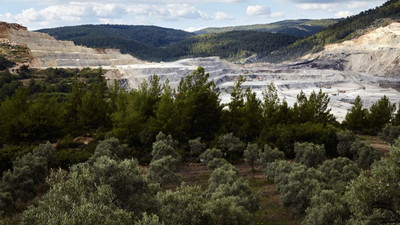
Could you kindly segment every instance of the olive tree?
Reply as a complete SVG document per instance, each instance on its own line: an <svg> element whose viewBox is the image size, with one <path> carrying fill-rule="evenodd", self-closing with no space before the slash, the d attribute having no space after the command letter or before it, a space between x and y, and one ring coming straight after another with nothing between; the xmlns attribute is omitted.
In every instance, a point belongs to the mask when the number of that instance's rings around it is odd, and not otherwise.
<svg viewBox="0 0 400 225"><path fill-rule="evenodd" d="M246 146L241 140L233 135L233 133L228 133L230 134L226 134L219 137L217 143L218 146L224 154L226 158L235 160L243 155L243 152Z"/></svg>
<svg viewBox="0 0 400 225"><path fill-rule="evenodd" d="M167 190L163 192L159 192L156 197L158 201L160 206L159 213L160 219L167 225L184 225L189 224L194 225L198 224L199 225L203 224L203 213L205 200L202 197L202 189L198 186L188 186L185 184L181 184L175 191Z"/></svg>
<svg viewBox="0 0 400 225"><path fill-rule="evenodd" d="M400 224L400 183L398 182L400 179L400 143L398 140L390 151L388 156L373 164L370 171L363 171L359 177L351 182L349 188L348 192L346 192L346 198L353 216L352 220L353 224L359 223L362 224Z"/></svg>
<svg viewBox="0 0 400 225"><path fill-rule="evenodd" d="M339 156L348 157L348 158L352 158L352 154L350 150L353 143L356 139L356 135L351 131L345 130L346 131L341 131L336 133L338 141L337 148L337 152Z"/></svg>
<svg viewBox="0 0 400 225"><path fill-rule="evenodd" d="M322 163L326 158L325 149L324 145L318 145L311 143L295 143L294 148L295 154L296 152L295 162L298 162L305 165L309 167L316 167Z"/></svg>
<svg viewBox="0 0 400 225"><path fill-rule="evenodd" d="M190 139L188 143L189 145L190 151L190 155L193 156L198 156L203 153L206 148L206 144L201 142L201 137L198 137L198 138L191 140Z"/></svg>
<svg viewBox="0 0 400 225"><path fill-rule="evenodd" d="M248 165L251 166L253 172L255 171L254 166L259 159L259 154L258 145L256 144L250 144L250 142L247 146L246 150L244 152L244 157Z"/></svg>
<svg viewBox="0 0 400 225"><path fill-rule="evenodd" d="M285 159L285 154L277 149L278 148L272 148L268 145L266 144L264 147L263 151L260 150L259 153L259 159L264 169L266 168L268 164L273 162L276 160L281 160Z"/></svg>

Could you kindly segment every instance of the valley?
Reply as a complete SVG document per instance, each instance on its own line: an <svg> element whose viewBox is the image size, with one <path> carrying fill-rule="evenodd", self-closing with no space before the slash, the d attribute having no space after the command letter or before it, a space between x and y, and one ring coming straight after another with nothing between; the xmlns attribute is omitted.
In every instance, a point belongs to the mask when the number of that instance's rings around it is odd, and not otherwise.
<svg viewBox="0 0 400 225"><path fill-rule="evenodd" d="M176 88L180 80L200 66L204 68L219 88L221 101L225 103L230 101L230 90L240 74L247 79L242 88L251 87L260 99L267 84L273 82L277 87L280 98L286 100L291 106L295 102L297 94L302 90L307 94L320 89L331 97L330 106L338 121L342 121L357 95L362 96L366 108L386 94L392 102L396 103L400 101L400 96L396 88L400 83L400 79L397 75L400 69L398 52L400 44L400 23L394 23L389 26L372 31L356 39L339 44L328 45L322 52L308 55L296 61L289 61L281 63L232 63L217 57L191 58L170 62L151 63L140 60L128 55L122 54L117 50L97 50L75 45L69 41L58 41L46 34L27 31L26 28L15 26L4 30L0 36L20 45L28 47L33 58L29 64L34 68L58 67L63 68L103 67L108 70L105 76L110 81L116 80L127 89L135 88L154 74L158 75L162 81L168 79L172 87Z"/></svg>

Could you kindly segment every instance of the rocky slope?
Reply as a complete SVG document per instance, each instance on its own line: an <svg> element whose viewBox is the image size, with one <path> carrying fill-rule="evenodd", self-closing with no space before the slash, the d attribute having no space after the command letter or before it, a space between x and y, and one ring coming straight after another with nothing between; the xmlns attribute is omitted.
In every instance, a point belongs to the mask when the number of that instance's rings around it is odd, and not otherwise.
<svg viewBox="0 0 400 225"><path fill-rule="evenodd" d="M305 60L304 64L319 68L331 68L356 73L365 73L380 76L395 76L400 75L400 23L393 23L387 26L379 28L368 33L356 39L337 44L327 45L322 52L304 57L303 60Z"/></svg>
<svg viewBox="0 0 400 225"><path fill-rule="evenodd" d="M72 41L58 41L49 35L42 33L28 31L27 28L17 24L12 24L0 22L0 41L7 41L21 45L29 48L32 56L31 65L33 67L70 67L107 66L131 64L136 63L142 62L129 55L124 55L119 52L119 50L109 49L93 49L81 46L76 46Z"/></svg>

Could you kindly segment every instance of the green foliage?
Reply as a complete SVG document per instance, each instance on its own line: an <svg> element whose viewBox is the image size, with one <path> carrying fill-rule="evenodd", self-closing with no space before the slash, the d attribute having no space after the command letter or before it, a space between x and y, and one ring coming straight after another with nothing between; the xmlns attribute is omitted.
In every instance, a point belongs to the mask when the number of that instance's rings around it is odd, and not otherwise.
<svg viewBox="0 0 400 225"><path fill-rule="evenodd" d="M115 160L121 159L128 158L129 154L129 147L126 145L120 144L119 140L115 138L111 138L103 141L100 141L98 145L96 147L94 154L90 157L88 161L89 163L93 163L99 158L103 156L107 156Z"/></svg>
<svg viewBox="0 0 400 225"><path fill-rule="evenodd" d="M360 96L357 96L353 104L354 104L352 108L350 110L346 115L344 122L343 120L343 125L347 128L353 131L356 131L361 132L366 126L366 122L367 110L363 108L363 104L361 99Z"/></svg>
<svg viewBox="0 0 400 225"><path fill-rule="evenodd" d="M135 221L134 225L164 225L164 223L160 221L159 217L155 214L148 215L147 213L143 213L142 216L143 217L139 220Z"/></svg>
<svg viewBox="0 0 400 225"><path fill-rule="evenodd" d="M191 140L189 140L189 141L190 155L193 156L198 156L203 153L206 148L206 144L201 142L201 137L198 137L198 138Z"/></svg>
<svg viewBox="0 0 400 225"><path fill-rule="evenodd" d="M244 94L241 86L245 81L246 80L242 77L244 76L239 76L232 89L230 92L231 100L227 105L228 105L228 113L227 111L228 117L228 129L233 132L233 134L237 136L240 131L240 127L243 123L244 109Z"/></svg>
<svg viewBox="0 0 400 225"><path fill-rule="evenodd" d="M330 123L335 120L334 116L330 113L331 109L328 108L328 106L330 99L327 93L323 93L321 89L317 94L314 90L310 95L308 99L305 93L301 91L297 96L297 100L294 105L293 109L296 114L294 120L300 123L310 122L321 123Z"/></svg>
<svg viewBox="0 0 400 225"><path fill-rule="evenodd" d="M88 170L82 170L79 174L76 170L68 174L64 171L60 170L53 173L48 180L51 187L50 191L44 195L37 207L32 206L21 215L21 224L104 224L126 224L132 222L133 214L118 208L114 203L114 195L110 186L107 185L93 186L91 190L86 186L94 181Z"/></svg>
<svg viewBox="0 0 400 225"><path fill-rule="evenodd" d="M153 182L158 183L162 186L166 185L166 184L175 182L179 182L180 178L175 172L178 170L179 161L177 158L173 158L170 154L169 156L165 156L159 159L153 160L151 161L147 175L148 179L152 181Z"/></svg>
<svg viewBox="0 0 400 225"><path fill-rule="evenodd" d="M241 206L237 204L235 197L229 197L227 198L220 198L213 200L207 202L205 206L205 213L207 224L214 225L247 225L251 223L251 219L252 217L250 213Z"/></svg>
<svg viewBox="0 0 400 225"><path fill-rule="evenodd" d="M120 49L122 53L127 53L144 60L157 61L172 61L180 58L189 57L202 57L219 55L222 58L236 59L243 58L259 53L269 53L281 47L286 46L294 42L297 38L291 35L276 33L269 33L253 31L237 31L215 34L194 35L190 33L182 31L151 26L100 25L85 25L83 26L69 27L41 30L41 31L49 34L60 40L71 40L78 44L90 47L103 48L113 48Z"/></svg>
<svg viewBox="0 0 400 225"><path fill-rule="evenodd" d="M295 143L294 148L294 150L296 154L295 162L297 162L302 164L308 167L316 167L326 160L325 148L324 145L318 145L311 143Z"/></svg>
<svg viewBox="0 0 400 225"><path fill-rule="evenodd" d="M243 152L245 148L245 144L238 138L233 135L233 133L229 133L221 136L218 138L217 145L228 159L233 159L233 160L237 159L244 154L243 153Z"/></svg>
<svg viewBox="0 0 400 225"><path fill-rule="evenodd" d="M311 198L311 203L309 208L307 208L306 213L307 214L303 221L304 224L309 224L322 225L326 224L333 225L344 225L348 224L348 220L351 214L345 202L345 199L332 190L323 190Z"/></svg>
<svg viewBox="0 0 400 225"><path fill-rule="evenodd" d="M209 33L219 33L231 31L256 31L278 33L287 34L299 37L309 36L318 32L339 21L335 19L312 20L306 19L300 19L298 20L285 20L267 24L263 24L249 25L239 26L211 28L207 28L194 32L198 34Z"/></svg>
<svg viewBox="0 0 400 225"><path fill-rule="evenodd" d="M228 163L213 170L210 176L209 181L209 187L206 196L212 200L221 199L232 197L236 201L237 205L241 206L249 212L253 212L257 210L258 206L258 197L252 190L249 185L247 181L240 177L238 171L235 167Z"/></svg>
<svg viewBox="0 0 400 225"><path fill-rule="evenodd" d="M382 155L380 152L364 142L357 140L353 143L350 151L353 153L355 161L357 162L358 166L362 169L369 169L372 164L380 159Z"/></svg>
<svg viewBox="0 0 400 225"><path fill-rule="evenodd" d="M255 92L251 92L251 88L247 88L245 94L245 100L243 111L244 111L243 116L243 123L239 130L239 134L240 139L246 142L250 142L258 138L262 130L263 124L264 119L262 113L262 103L258 98Z"/></svg>
<svg viewBox="0 0 400 225"><path fill-rule="evenodd" d="M356 137L354 133L350 131L346 130L344 131L340 131L336 133L338 141L337 147L337 151L338 155L345 157L352 158L351 147L353 143L356 139Z"/></svg>
<svg viewBox="0 0 400 225"><path fill-rule="evenodd" d="M285 182L280 184L281 186L279 190L281 195L280 194L280 199L283 205L284 206L290 208L299 213L303 213L310 205L312 196L321 189L321 185L318 179L318 175L317 171L313 168L308 168L304 166L300 166L293 170L287 175Z"/></svg>
<svg viewBox="0 0 400 225"><path fill-rule="evenodd" d="M346 194L347 203L349 204L351 212L354 214L352 223L375 224L391 223L394 224L400 223L400 210L399 205L400 188L398 180L400 179L400 168L399 164L400 158L400 146L398 141L390 151L388 156L372 165L371 171L365 171L356 179L351 182L349 190Z"/></svg>
<svg viewBox="0 0 400 225"><path fill-rule="evenodd" d="M206 141L214 140L216 132L220 129L220 122L222 111L222 107L220 103L218 92L213 81L208 81L209 74L205 72L204 68L200 67L198 69L181 80L177 90L178 93L176 99L177 108L180 114L180 122L178 126L180 135L179 140L185 142L194 138L201 137Z"/></svg>
<svg viewBox="0 0 400 225"><path fill-rule="evenodd" d="M400 126L390 125L392 124L387 124L384 128L379 134L382 140L383 140L391 144L394 144L396 140L397 140L400 135Z"/></svg>
<svg viewBox="0 0 400 225"><path fill-rule="evenodd" d="M246 150L245 150L243 155L248 165L250 165L252 168L253 173L254 171L254 166L258 161L260 157L259 154L258 144L254 144L248 143Z"/></svg>
<svg viewBox="0 0 400 225"><path fill-rule="evenodd" d="M176 191L167 190L164 192L159 192L157 195L157 199L161 207L159 211L160 219L167 225L183 225L187 224L196 225L204 224L204 217L203 213L204 209L204 204L205 202L201 195L202 192L200 186L188 186L182 183L181 186L177 187Z"/></svg>
<svg viewBox="0 0 400 225"><path fill-rule="evenodd" d="M388 98L389 97L383 96L381 99L376 102L369 108L369 112L367 115L367 117L369 132L375 134L381 131L387 123L388 123L392 120L394 111L396 110L395 104L391 104Z"/></svg>
<svg viewBox="0 0 400 225"><path fill-rule="evenodd" d="M320 181L326 184L325 188L335 190L339 195L344 193L349 182L354 179L358 177L359 173L359 169L356 163L347 158L341 157L337 158L324 161L323 164L316 169L321 173L320 177Z"/></svg>
<svg viewBox="0 0 400 225"><path fill-rule="evenodd" d="M262 150L259 150L259 159L264 169L267 168L268 164L273 162L277 160L281 160L285 159L285 154L277 149L278 148L272 148L268 145L266 145L265 144L263 152Z"/></svg>
<svg viewBox="0 0 400 225"><path fill-rule="evenodd" d="M213 160L219 158L223 158L224 155L222 151L218 149L212 148L214 149L208 149L203 153L200 155L200 159L207 164L208 164Z"/></svg>
<svg viewBox="0 0 400 225"><path fill-rule="evenodd" d="M177 159L179 158L179 156L176 152L174 148L176 144L171 135L166 135L161 132L156 136L156 140L153 144L152 151L151 153L153 157L152 159L154 160L158 160L163 158L164 157L170 156Z"/></svg>

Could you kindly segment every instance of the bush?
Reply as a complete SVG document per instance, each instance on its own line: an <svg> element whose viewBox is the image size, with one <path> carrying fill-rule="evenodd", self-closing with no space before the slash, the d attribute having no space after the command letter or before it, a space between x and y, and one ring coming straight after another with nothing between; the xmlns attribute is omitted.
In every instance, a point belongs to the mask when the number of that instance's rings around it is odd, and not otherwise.
<svg viewBox="0 0 400 225"><path fill-rule="evenodd" d="M189 140L190 155L193 156L198 156L203 153L206 148L206 144L201 142L201 137L198 137L198 138L191 140Z"/></svg>
<svg viewBox="0 0 400 225"><path fill-rule="evenodd" d="M223 158L223 154L221 150L213 148L214 149L208 149L203 153L200 156L200 160L208 165L209 163L215 159L222 158Z"/></svg>
<svg viewBox="0 0 400 225"><path fill-rule="evenodd" d="M227 159L236 160L243 156L243 152L245 148L245 144L238 138L233 135L233 133L229 133L221 136L218 139L217 144L226 157Z"/></svg>
<svg viewBox="0 0 400 225"><path fill-rule="evenodd" d="M322 163L326 158L325 153L325 149L324 145L318 145L311 143L295 143L294 152L295 150L296 155L295 162L297 162L307 166L308 167L316 167Z"/></svg>
<svg viewBox="0 0 400 225"><path fill-rule="evenodd" d="M351 147L353 143L356 139L356 137L354 133L350 131L346 130L345 131L341 131L336 133L338 141L337 150L338 155L341 156L345 157L352 158L352 154L350 151Z"/></svg>
<svg viewBox="0 0 400 225"><path fill-rule="evenodd" d="M251 166L253 172L255 171L254 169L254 165L256 164L259 159L259 154L258 145L256 144L250 144L250 142L247 146L246 150L244 152L244 157L248 165Z"/></svg>
<svg viewBox="0 0 400 225"><path fill-rule="evenodd" d="M265 145L263 151L260 150L259 155L260 159L259 159L264 169L268 166L268 164L273 162L277 160L283 160L285 157L284 153L280 151L276 148L272 149L269 145Z"/></svg>
<svg viewBox="0 0 400 225"><path fill-rule="evenodd" d="M147 175L149 179L153 182L156 182L163 186L168 183L177 182L179 182L179 176L175 173L178 169L179 161L171 156L166 156L162 158L157 160L153 160L151 161Z"/></svg>

